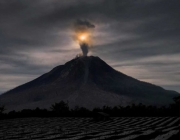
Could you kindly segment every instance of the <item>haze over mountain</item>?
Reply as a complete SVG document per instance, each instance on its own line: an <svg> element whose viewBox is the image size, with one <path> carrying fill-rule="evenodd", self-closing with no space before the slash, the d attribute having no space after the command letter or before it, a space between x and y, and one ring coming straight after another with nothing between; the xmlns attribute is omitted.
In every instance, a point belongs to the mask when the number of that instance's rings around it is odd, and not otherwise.
<svg viewBox="0 0 180 140"><path fill-rule="evenodd" d="M129 105L133 103L141 103L149 105L167 105L173 102L172 98L179 95L177 92L173 91L166 90L158 86L148 83L140 81L115 70L98 57L90 56L89 57L85 56L86 57L78 57L62 65L56 67L49 72L32 81L11 90L7 92L0 96L0 104L5 105L7 110L20 110L26 108L49 108L53 103L58 102L62 100L69 102L70 107L81 106L91 109L95 107L101 107L105 105L109 106L122 105Z"/></svg>

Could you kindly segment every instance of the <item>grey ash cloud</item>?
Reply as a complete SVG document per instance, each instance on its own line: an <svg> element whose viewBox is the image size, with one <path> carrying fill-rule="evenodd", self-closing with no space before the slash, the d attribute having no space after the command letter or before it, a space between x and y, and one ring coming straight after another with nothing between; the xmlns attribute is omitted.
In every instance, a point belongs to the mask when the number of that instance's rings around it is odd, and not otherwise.
<svg viewBox="0 0 180 140"><path fill-rule="evenodd" d="M0 0L0 66L0 91L1 93L35 78L51 69L57 65L62 64L75 57L76 54L80 52L78 45L71 37L72 25L77 19L87 19L93 22L96 27L94 34L94 41L91 54L97 55L103 59L116 69L138 79L157 84L169 89L180 91L180 77L179 73L180 65L180 21L179 17L180 9L180 1L178 0L119 0L94 0L90 1L78 0L38 0L34 1L30 0Z"/></svg>
<svg viewBox="0 0 180 140"><path fill-rule="evenodd" d="M95 28L95 25L94 25L87 20L83 20L79 19L75 22L75 28L78 28L79 26L82 27L82 26L86 28Z"/></svg>
<svg viewBox="0 0 180 140"><path fill-rule="evenodd" d="M78 19L74 24L75 40L77 40L75 41L79 40L78 36L81 34L87 33L91 34L93 33L91 33L93 28L95 28L95 25L90 22L91 21L86 20ZM81 49L82 50L82 54L83 56L87 56L87 55L89 51L90 45L89 43L92 37L90 36L92 35L88 35L88 42L82 42L82 41L80 42L78 41Z"/></svg>

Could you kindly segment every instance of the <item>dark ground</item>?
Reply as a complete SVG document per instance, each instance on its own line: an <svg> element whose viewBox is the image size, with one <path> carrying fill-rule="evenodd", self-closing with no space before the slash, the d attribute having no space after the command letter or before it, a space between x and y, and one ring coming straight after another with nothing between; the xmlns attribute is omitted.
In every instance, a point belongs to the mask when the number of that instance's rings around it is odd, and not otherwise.
<svg viewBox="0 0 180 140"><path fill-rule="evenodd" d="M65 117L67 118L21 118L5 120L0 120L0 139L9 140L54 140L58 139L62 140L98 140L102 139L111 140L152 140L156 139L163 140L179 140L180 134L180 117L115 117L105 121L95 121L91 118L75 118L71 117L71 118Z"/></svg>

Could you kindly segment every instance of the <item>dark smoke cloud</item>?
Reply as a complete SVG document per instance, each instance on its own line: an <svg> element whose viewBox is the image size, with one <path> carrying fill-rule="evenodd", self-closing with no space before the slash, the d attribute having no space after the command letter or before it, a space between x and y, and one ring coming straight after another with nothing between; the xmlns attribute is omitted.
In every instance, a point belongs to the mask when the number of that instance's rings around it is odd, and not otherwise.
<svg viewBox="0 0 180 140"><path fill-rule="evenodd" d="M93 24L89 21L88 20L84 20L78 19L75 23L75 35L76 33L75 37L76 36L75 38L77 39L78 34L82 33L86 33L88 32L90 34L88 42L84 43L79 43L81 50L82 50L83 56L87 56L90 46L91 38L91 32L94 27L95 29L95 25Z"/></svg>
<svg viewBox="0 0 180 140"><path fill-rule="evenodd" d="M83 43L81 44L80 45L81 49L83 53L83 56L87 56L88 52L88 48L89 48L88 44L84 43Z"/></svg>
<svg viewBox="0 0 180 140"><path fill-rule="evenodd" d="M91 28L95 28L95 25L94 25L87 20L84 20L78 19L75 24L75 26L77 29L80 28L88 29Z"/></svg>

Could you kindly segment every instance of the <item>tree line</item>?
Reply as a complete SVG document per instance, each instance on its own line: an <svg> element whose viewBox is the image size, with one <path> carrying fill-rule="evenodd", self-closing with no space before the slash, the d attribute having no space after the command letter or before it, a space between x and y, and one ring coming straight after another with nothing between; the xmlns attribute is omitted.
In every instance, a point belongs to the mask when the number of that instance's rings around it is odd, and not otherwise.
<svg viewBox="0 0 180 140"><path fill-rule="evenodd" d="M107 114L111 116L112 117L144 117L171 116L180 116L180 96L174 98L174 103L170 105L168 106L170 107L161 106L163 107L152 106L148 106L141 104L143 103L137 104L139 105L134 104L127 106L116 106L114 107L104 106L101 108L95 108L92 110L90 110L86 108L77 106L72 109L69 108L68 102L61 101L58 103L53 103L49 109L50 110L37 108L35 109L24 109L20 111L11 111L7 113L5 113L6 108L3 106L0 107L0 119L16 118L31 117L94 117L98 112L102 112Z"/></svg>

